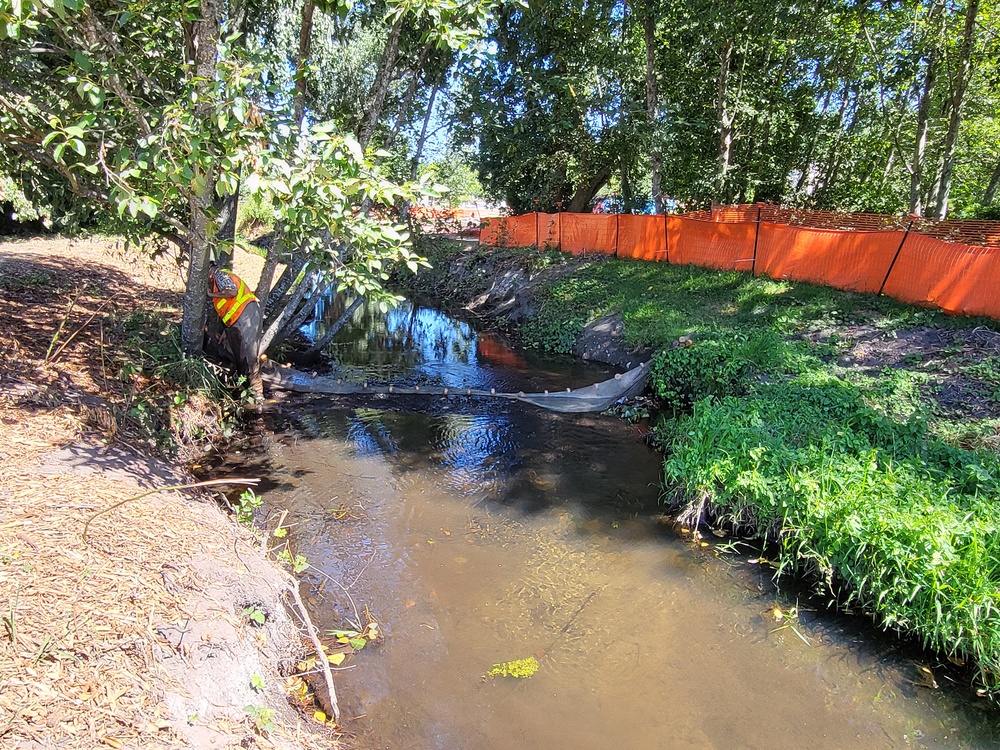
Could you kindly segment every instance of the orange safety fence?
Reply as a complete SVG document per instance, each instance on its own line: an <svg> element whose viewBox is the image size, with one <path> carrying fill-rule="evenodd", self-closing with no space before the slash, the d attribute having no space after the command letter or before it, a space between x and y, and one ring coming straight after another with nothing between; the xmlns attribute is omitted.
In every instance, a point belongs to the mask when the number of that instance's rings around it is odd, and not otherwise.
<svg viewBox="0 0 1000 750"><path fill-rule="evenodd" d="M537 248L542 250L547 249L557 249L560 244L560 214L554 214L536 213L537 242Z"/></svg>
<svg viewBox="0 0 1000 750"><path fill-rule="evenodd" d="M577 254L596 253L615 254L617 246L617 219L615 215L571 213L561 213L559 219L560 247L562 251Z"/></svg>
<svg viewBox="0 0 1000 750"><path fill-rule="evenodd" d="M985 315L1000 319L1000 248L982 247L948 242L910 233L888 278L884 290L887 295L904 302L928 306L936 306L948 312L967 315Z"/></svg>
<svg viewBox="0 0 1000 750"><path fill-rule="evenodd" d="M667 261L667 248L665 228L665 217L661 215L633 215L623 214L618 216L618 243L617 256L652 261Z"/></svg>
<svg viewBox="0 0 1000 750"><path fill-rule="evenodd" d="M938 307L949 313L1000 317L1000 222L936 221L872 214L830 212L769 206L741 205L679 215L534 214L490 220L482 230L480 243L491 246L557 248L574 254L601 253L636 259L694 265L723 270L753 271L757 275L819 284L850 291L885 294L903 302Z"/></svg>
<svg viewBox="0 0 1000 750"><path fill-rule="evenodd" d="M520 216L488 220L482 231L480 239L482 244L501 247L530 247L535 245L537 227L534 213Z"/></svg>
<svg viewBox="0 0 1000 750"><path fill-rule="evenodd" d="M667 256L671 264L690 264L723 270L751 270L756 228L755 223L745 224L733 224L719 223L709 220L688 218L680 216L666 216Z"/></svg>
<svg viewBox="0 0 1000 750"><path fill-rule="evenodd" d="M775 279L788 279L826 285L850 291L876 293L880 290L887 271L905 235L898 231L864 231L848 232L830 229L816 229L761 222L757 247L755 274L763 273Z"/></svg>

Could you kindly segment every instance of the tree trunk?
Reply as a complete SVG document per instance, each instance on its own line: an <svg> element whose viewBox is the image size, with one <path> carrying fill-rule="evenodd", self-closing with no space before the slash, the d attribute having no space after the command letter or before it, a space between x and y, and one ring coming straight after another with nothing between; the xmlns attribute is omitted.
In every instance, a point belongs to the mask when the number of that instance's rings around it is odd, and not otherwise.
<svg viewBox="0 0 1000 750"><path fill-rule="evenodd" d="M433 45L427 44L423 48L413 69L412 76L402 100L400 111L386 140L382 147L386 150L390 150L402 127L405 123L419 84L425 61Z"/></svg>
<svg viewBox="0 0 1000 750"><path fill-rule="evenodd" d="M329 280L320 285L317 281L313 286L312 292L304 301L295 313L268 343L268 347L278 347L294 332L308 320L312 317L315 311L317 299L327 293L334 285L334 280ZM262 352L267 350L262 348Z"/></svg>
<svg viewBox="0 0 1000 750"><path fill-rule="evenodd" d="M298 277L306 263L305 259L300 257L293 257L284 270L268 294L264 307L263 316L265 320L271 317L279 307L283 309L282 301L286 294Z"/></svg>
<svg viewBox="0 0 1000 750"><path fill-rule="evenodd" d="M730 161L733 136L733 128L734 116L727 106L728 86L733 43L733 39L727 39L720 54L720 66L717 84L716 111L719 133L716 175L714 190L716 199L722 200L727 178Z"/></svg>
<svg viewBox="0 0 1000 750"><path fill-rule="evenodd" d="M963 33L950 107L949 125L943 149L940 176L940 182L935 198L934 218L942 219L946 217L955 164L956 150L967 89L973 70L973 57L975 42L976 21L978 16L979 0L968 0Z"/></svg>
<svg viewBox="0 0 1000 750"><path fill-rule="evenodd" d="M579 185L571 199L568 208L568 212L579 213L586 212L589 208L590 203L599 190L606 184L611 175L611 168L606 166L600 169L591 180L583 184Z"/></svg>
<svg viewBox="0 0 1000 750"><path fill-rule="evenodd" d="M282 253L280 249L283 245L283 242L276 234L266 252L265 260L254 294L260 300L266 301L270 293L275 271L280 260ZM262 310L262 320L263 318L263 308Z"/></svg>
<svg viewBox="0 0 1000 750"><path fill-rule="evenodd" d="M982 203L985 206L991 206L995 200L997 192L1000 187L1000 161L995 167L983 196Z"/></svg>
<svg viewBox="0 0 1000 750"><path fill-rule="evenodd" d="M420 161L426 141L428 128L432 115L437 94L440 86L436 85L432 88L420 133L410 167L410 180L416 180Z"/></svg>
<svg viewBox="0 0 1000 750"><path fill-rule="evenodd" d="M359 297L354 300L332 325L328 327L323 336L311 347L296 359L301 363L309 362L321 353L324 348L328 345L339 330L350 320L354 313L365 301L365 297Z"/></svg>
<svg viewBox="0 0 1000 750"><path fill-rule="evenodd" d="M923 214L922 195L922 182L929 124L929 115L934 82L936 77L937 57L937 49L933 47L927 59L927 67L918 103L916 131L911 169L910 202L910 213L919 216Z"/></svg>
<svg viewBox="0 0 1000 750"><path fill-rule="evenodd" d="M657 108L658 101L657 80L655 62L655 40L656 20L653 12L648 12L644 21L646 56L646 98L647 116L650 139L650 159L651 191L654 214L663 214L663 200L661 186L661 176L662 156L659 146L657 128Z"/></svg>
<svg viewBox="0 0 1000 750"><path fill-rule="evenodd" d="M298 287L283 306L277 316L266 324L266 328L260 339L260 353L265 353L270 347L280 332L284 330L291 319L296 315L300 305L307 296L315 287L315 278L314 274L308 274L301 282Z"/></svg>
<svg viewBox="0 0 1000 750"><path fill-rule="evenodd" d="M183 312L181 335L182 348L187 355L196 356L202 354L204 333L207 316L207 266L214 243L214 223L210 217L215 192L216 176L214 168L210 168L206 174L204 187L199 194L191 193L188 199L190 211L189 225L193 238L188 248L190 255L185 293L182 304ZM190 25L190 37L188 47L193 56L193 68L190 72L198 82L196 87L200 94L195 112L198 116L207 119L211 117L214 104L211 87L215 77L216 51L220 22L220 8L216 0L201 0L201 17Z"/></svg>
<svg viewBox="0 0 1000 750"><path fill-rule="evenodd" d="M293 95L293 108L296 128L300 128L305 109L305 101L307 93L307 83L306 76L307 62L310 52L315 4L315 0L304 0L299 37L299 48L296 69L295 89Z"/></svg>
<svg viewBox="0 0 1000 750"><path fill-rule="evenodd" d="M402 27L402 17L396 19L390 31L381 59L378 72L369 92L364 118L364 122L358 140L362 149L366 149L377 127L396 63Z"/></svg>

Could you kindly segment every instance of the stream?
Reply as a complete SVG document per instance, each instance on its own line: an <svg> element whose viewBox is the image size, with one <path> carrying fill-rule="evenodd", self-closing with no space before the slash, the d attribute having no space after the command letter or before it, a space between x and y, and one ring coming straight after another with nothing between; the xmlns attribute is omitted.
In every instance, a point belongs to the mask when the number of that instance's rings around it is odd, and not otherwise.
<svg viewBox="0 0 1000 750"><path fill-rule="evenodd" d="M370 609L386 638L350 658L336 675L348 747L363 749L663 748L669 750L747 750L883 748L1000 748L997 714L965 684L952 684L931 657L876 630L862 618L818 610L803 596L794 619L775 618L796 608L796 591L772 586L772 569L747 548L723 554L724 539L692 540L663 514L659 482L661 457L642 440L646 428L607 415L559 415L517 402L415 396L409 397L294 398L272 415L252 452L226 458L234 472L259 471L268 507L289 510L291 547L322 572L304 573L317 625L340 628ZM362 307L332 345L345 377L529 392L586 385L608 377L611 370L578 361L517 351L459 318L406 302L386 314ZM529 679L483 678L494 664L531 656L538 658L540 670ZM921 665L932 666L942 689L921 687ZM320 336L321 322L306 331Z"/></svg>

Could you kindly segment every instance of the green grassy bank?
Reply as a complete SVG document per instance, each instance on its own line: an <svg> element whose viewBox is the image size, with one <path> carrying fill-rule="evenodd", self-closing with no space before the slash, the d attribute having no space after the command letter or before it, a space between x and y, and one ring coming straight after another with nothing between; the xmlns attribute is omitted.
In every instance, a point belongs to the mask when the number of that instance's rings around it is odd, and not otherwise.
<svg viewBox="0 0 1000 750"><path fill-rule="evenodd" d="M517 329L522 343L552 351L568 351L585 324L598 316L620 314L629 344L657 349L652 386L666 408L653 433L664 454L665 495L685 519L725 523L776 548L778 573L803 572L825 597L871 614L881 625L914 635L946 655L973 659L986 690L1000 692L1000 349L997 322L950 317L876 297L731 273L615 259L583 261L552 253L466 248L441 243L423 248L436 267L415 283L425 291L456 300L481 294L500 271L517 268L530 278L531 314ZM668 350L666 346L683 334L693 337L693 345Z"/></svg>

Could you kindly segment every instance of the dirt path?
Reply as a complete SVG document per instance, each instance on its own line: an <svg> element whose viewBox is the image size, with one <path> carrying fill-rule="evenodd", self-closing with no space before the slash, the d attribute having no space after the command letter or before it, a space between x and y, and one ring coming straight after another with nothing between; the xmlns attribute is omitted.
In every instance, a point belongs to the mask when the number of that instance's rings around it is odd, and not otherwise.
<svg viewBox="0 0 1000 750"><path fill-rule="evenodd" d="M284 678L303 651L299 634L285 608L286 578L262 556L249 533L237 526L209 496L167 491L129 502L95 518L96 513L147 490L192 481L182 469L148 456L120 418L132 392L145 384L116 377L114 340L109 322L116 316L156 309L171 318L177 315L181 277L176 264L166 257L154 263L102 241L50 239L0 243L0 710L0 748L337 747L333 731L302 719L288 704Z"/></svg>

